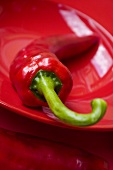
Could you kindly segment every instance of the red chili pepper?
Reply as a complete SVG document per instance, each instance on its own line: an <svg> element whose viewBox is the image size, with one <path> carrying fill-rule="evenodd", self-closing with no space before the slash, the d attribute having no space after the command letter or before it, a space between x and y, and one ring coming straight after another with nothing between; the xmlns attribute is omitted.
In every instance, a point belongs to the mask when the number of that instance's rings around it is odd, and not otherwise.
<svg viewBox="0 0 113 170"><path fill-rule="evenodd" d="M58 37L58 41L52 37L53 38L44 39L42 38L35 41L22 50L18 54L14 60L10 68L10 77L13 84L16 89L18 94L25 105L30 106L44 106L48 104L53 113L61 120L66 123L73 125L84 126L93 124L97 122L104 116L106 109L107 105L105 101L101 99L95 99L91 102L92 108L92 112L88 114L79 114L72 111L67 108L61 101L64 101L69 93L72 87L72 78L70 73L67 67L62 64L58 59L55 54L61 57L63 52L69 58L69 50L73 50L70 52L72 56L76 53L76 48L74 49L74 45L76 46L77 42L77 38L72 35L67 35L62 37ZM79 45L86 42L82 41ZM88 42L89 40L91 38L88 38ZM91 40L92 43L92 37Z"/></svg>
<svg viewBox="0 0 113 170"><path fill-rule="evenodd" d="M3 170L108 170L108 165L106 161L99 157L81 150L62 144L53 142L28 135L13 132L1 129L0 130L0 169Z"/></svg>
<svg viewBox="0 0 113 170"><path fill-rule="evenodd" d="M66 35L60 35L45 37L40 38L34 41L34 46L36 49L36 45L38 48L40 45L46 48L47 48L58 57L59 60L64 60L69 59L73 57L75 57L82 54L86 52L96 45L98 45L99 41L99 37L96 35L92 35L80 37L77 37L73 34L68 34ZM31 51L31 48L33 48L33 43L28 47L27 51L28 50L30 49L30 53Z"/></svg>

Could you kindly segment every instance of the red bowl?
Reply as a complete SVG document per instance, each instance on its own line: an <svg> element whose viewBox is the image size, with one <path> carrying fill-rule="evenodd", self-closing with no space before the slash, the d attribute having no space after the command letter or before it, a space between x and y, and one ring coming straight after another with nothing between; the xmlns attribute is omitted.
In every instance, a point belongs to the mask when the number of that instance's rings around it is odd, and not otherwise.
<svg viewBox="0 0 113 170"><path fill-rule="evenodd" d="M0 48L0 105L18 114L44 123L62 127L67 128L90 130L113 130L113 87L113 66L112 43L112 35L106 30L98 23L90 17L79 11L64 5L47 1L38 1L34 0L30 1L25 1L11 0L7 2L0 2L0 41L1 39ZM70 70L72 74L74 84L71 92L66 102L67 106L75 111L82 112L90 112L90 101L96 97L100 97L107 101L108 107L106 114L102 120L98 123L92 126L83 128L75 127L71 127L63 124L55 120L48 116L48 109L43 107L42 109L31 109L23 106L17 94L14 90L11 84L9 77L9 68L12 61L15 56L19 50L25 46L38 37L42 36L46 36L60 34L66 34L69 33L73 33L79 37L86 35L91 35L96 33L100 38L100 42L98 48L82 55L75 59L65 62L66 65Z"/></svg>

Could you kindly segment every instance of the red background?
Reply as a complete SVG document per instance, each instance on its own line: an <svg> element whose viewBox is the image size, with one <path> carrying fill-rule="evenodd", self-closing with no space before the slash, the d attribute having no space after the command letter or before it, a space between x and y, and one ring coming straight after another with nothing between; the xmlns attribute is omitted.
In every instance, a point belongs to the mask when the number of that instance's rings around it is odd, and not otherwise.
<svg viewBox="0 0 113 170"><path fill-rule="evenodd" d="M113 35L113 0L53 0L51 1L58 2L59 2L70 6L86 14L95 20L100 24ZM113 131L111 132L80 132L74 131L74 137L75 141L73 142L75 145L85 149L89 151L97 154L103 157L109 162L110 166L110 170L113 170Z"/></svg>
<svg viewBox="0 0 113 170"><path fill-rule="evenodd" d="M110 166L110 170L113 170L113 131L108 131L104 132L104 131L100 132L94 131L81 131L65 129L41 123L40 122L38 123L32 120L27 119L20 116L19 115L17 119L17 115L13 113L2 108L0 112L4 112L4 116L1 118L3 123L3 125L1 122L0 126L4 126L8 128L10 127L11 130L21 131L21 130L25 132L26 133L34 134L42 137L51 139L57 141L59 141L70 144L74 146L79 147L98 155L102 157L108 161ZM52 1L61 3L66 4L83 12L91 17L103 26L113 35L113 11L112 13L113 7L113 0L52 0ZM18 119L18 127L15 120ZM7 115L7 121L5 118Z"/></svg>

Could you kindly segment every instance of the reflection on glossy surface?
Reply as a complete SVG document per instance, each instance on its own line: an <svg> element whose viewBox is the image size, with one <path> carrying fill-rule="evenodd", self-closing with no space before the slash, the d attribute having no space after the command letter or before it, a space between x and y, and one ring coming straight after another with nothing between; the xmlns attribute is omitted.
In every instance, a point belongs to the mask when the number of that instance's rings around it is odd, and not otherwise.
<svg viewBox="0 0 113 170"><path fill-rule="evenodd" d="M111 67L112 69L113 63L113 59L112 58L105 47L102 45L100 45L97 52L93 58L92 57L91 63L92 63L94 67L97 72L98 76L101 77L105 76L106 74L110 69Z"/></svg>
<svg viewBox="0 0 113 170"><path fill-rule="evenodd" d="M79 36L90 35L94 33L87 27L87 26L83 21L78 15L75 10L70 9L69 7L68 11L66 7L66 9L62 8L64 9L61 8L59 11L64 20L73 32ZM59 6L62 7L62 5Z"/></svg>
<svg viewBox="0 0 113 170"><path fill-rule="evenodd" d="M106 30L93 20L82 13L81 12L65 6L61 4L55 4L51 2L43 1L38 1L34 0L28 4L27 1L17 0L16 1L10 0L10 3L4 1L0 3L0 60L0 95L1 105L10 109L20 114L42 122L48 123L54 125L66 127L60 123L55 121L47 116L41 109L31 109L23 106L18 96L12 87L11 83L9 79L9 67L11 62L19 50L20 50L27 45L33 40L40 36L44 36L60 34L73 33L77 36L96 34L100 35L100 42L98 46L83 55L79 56L72 60L65 61L65 63L71 71L73 78L73 82L74 84L71 92L65 104L72 109L79 112L90 112L89 104L91 100L96 97L101 97L105 99L108 103L108 110L103 120L102 120L97 124L91 127L87 127L90 129L113 129L113 118L112 114L113 110L113 66L112 43L112 37Z"/></svg>

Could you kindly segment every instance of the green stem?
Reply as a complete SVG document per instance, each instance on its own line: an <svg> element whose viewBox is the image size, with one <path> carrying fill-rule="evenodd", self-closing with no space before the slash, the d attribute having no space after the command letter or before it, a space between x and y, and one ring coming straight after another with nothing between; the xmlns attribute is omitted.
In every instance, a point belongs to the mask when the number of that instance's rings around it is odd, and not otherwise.
<svg viewBox="0 0 113 170"><path fill-rule="evenodd" d="M35 78L35 82L38 82L35 85L37 89L40 93L41 94L43 94L51 110L54 114L57 117L62 121L65 123L72 125L79 126L87 126L92 125L98 122L104 115L106 111L107 105L105 101L99 98L92 100L91 104L92 108L92 112L87 114L83 113L78 113L71 110L66 107L59 98L57 94L54 89L55 87L55 86L54 82L52 78L48 76L48 77L43 75L41 76L40 74L40 77L36 79Z"/></svg>

